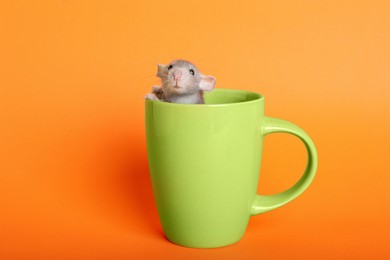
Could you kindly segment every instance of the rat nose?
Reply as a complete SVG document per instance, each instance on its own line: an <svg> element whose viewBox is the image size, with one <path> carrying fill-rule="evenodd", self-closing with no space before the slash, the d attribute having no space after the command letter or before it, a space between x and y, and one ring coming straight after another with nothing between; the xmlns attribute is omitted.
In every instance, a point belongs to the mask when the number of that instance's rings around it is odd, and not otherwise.
<svg viewBox="0 0 390 260"><path fill-rule="evenodd" d="M176 80L180 79L182 77L182 73L179 71L174 71L173 74L173 78Z"/></svg>

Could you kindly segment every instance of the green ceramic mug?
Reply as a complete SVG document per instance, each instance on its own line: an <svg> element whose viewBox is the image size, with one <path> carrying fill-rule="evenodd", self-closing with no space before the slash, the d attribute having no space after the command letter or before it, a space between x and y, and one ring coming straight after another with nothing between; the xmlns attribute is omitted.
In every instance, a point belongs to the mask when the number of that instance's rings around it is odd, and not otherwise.
<svg viewBox="0 0 390 260"><path fill-rule="evenodd" d="M178 104L149 100L145 101L145 111L148 160L154 195L160 219L166 237L172 242L179 245L198 248L209 248L225 246L239 241L243 236L248 224L250 216L270 211L287 203L301 194L312 183L317 167L317 152L312 140L302 129L293 124L283 120L264 116L264 97L256 93L238 90L217 89L205 95L205 104L198 105ZM295 135L304 143L308 153L308 160L306 170L298 182L288 190L274 195L256 195L262 155L263 139L267 134L281 132Z"/></svg>

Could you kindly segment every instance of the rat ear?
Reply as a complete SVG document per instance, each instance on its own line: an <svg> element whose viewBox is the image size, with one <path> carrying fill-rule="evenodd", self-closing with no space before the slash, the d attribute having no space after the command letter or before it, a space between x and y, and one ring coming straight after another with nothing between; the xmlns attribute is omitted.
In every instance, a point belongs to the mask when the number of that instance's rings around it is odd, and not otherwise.
<svg viewBox="0 0 390 260"><path fill-rule="evenodd" d="M206 75L202 75L202 76L200 80L200 84L199 85L201 90L208 91L209 91L213 90L216 82L216 78L214 76Z"/></svg>
<svg viewBox="0 0 390 260"><path fill-rule="evenodd" d="M161 78L162 77L166 75L166 70L167 72L166 66L162 64L158 64L157 66L158 68L156 76Z"/></svg>

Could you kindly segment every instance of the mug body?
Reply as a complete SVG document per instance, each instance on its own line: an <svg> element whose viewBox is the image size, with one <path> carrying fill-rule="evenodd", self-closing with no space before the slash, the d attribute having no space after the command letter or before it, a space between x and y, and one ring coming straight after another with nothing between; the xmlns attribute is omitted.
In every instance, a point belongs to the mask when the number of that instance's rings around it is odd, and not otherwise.
<svg viewBox="0 0 390 260"><path fill-rule="evenodd" d="M264 116L264 99L260 94L237 90L218 89L205 95L205 104L198 105L178 104L148 100L145 101L145 117L148 159L154 195L160 220L166 237L173 243L188 247L205 248L225 246L236 242L242 238L248 224L252 205L256 195L262 153L263 139L260 133L261 123Z"/></svg>

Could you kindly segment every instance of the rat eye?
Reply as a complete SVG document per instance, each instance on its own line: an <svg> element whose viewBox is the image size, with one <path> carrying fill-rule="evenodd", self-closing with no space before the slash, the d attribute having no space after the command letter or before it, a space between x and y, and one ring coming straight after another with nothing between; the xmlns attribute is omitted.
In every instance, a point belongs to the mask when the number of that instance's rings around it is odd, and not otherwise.
<svg viewBox="0 0 390 260"><path fill-rule="evenodd" d="M195 73L196 72L192 69L190 69L189 71L193 76Z"/></svg>
<svg viewBox="0 0 390 260"><path fill-rule="evenodd" d="M173 65L169 65L167 69L169 70L172 69Z"/></svg>

